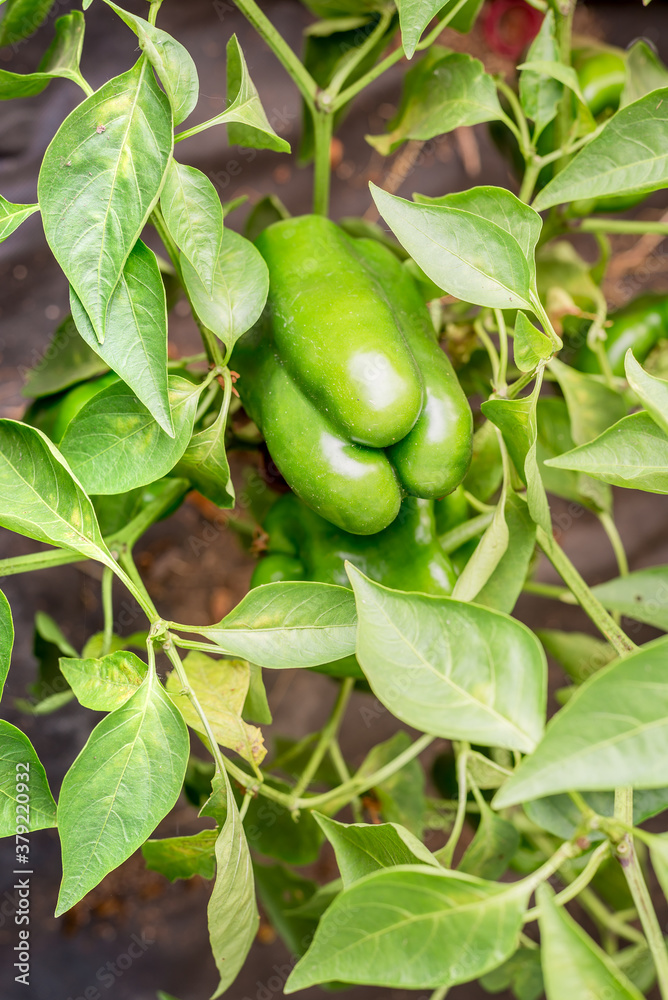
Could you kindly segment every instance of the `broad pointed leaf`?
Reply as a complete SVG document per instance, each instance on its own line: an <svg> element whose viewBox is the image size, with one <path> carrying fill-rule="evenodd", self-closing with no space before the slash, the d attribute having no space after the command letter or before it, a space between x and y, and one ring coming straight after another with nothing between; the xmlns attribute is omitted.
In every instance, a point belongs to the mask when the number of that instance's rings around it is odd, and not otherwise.
<svg viewBox="0 0 668 1000"><path fill-rule="evenodd" d="M48 346L44 351L39 361L26 375L26 381L21 394L30 398L38 398L57 393L81 381L87 380L107 371L108 367L95 350L91 349L80 335L71 315L67 316L57 328Z"/></svg>
<svg viewBox="0 0 668 1000"><path fill-rule="evenodd" d="M440 868L438 861L416 836L402 826L394 823L370 824L359 823L349 824L340 823L316 812L314 816L334 849L344 887L377 870L402 865L430 865Z"/></svg>
<svg viewBox="0 0 668 1000"><path fill-rule="evenodd" d="M401 243L428 276L438 285L457 297L476 304L496 308L530 308L531 284L530 267L517 240L500 226L468 211L446 207L415 204L386 193L372 184L371 192L379 210Z"/></svg>
<svg viewBox="0 0 668 1000"><path fill-rule="evenodd" d="M217 877L208 907L209 934L214 958L220 975L220 982L211 1000L220 996L233 983L245 960L258 928L259 920L255 899L252 863L243 827L226 772L214 778L214 790L224 782L227 805L227 815L215 847Z"/></svg>
<svg viewBox="0 0 668 1000"><path fill-rule="evenodd" d="M199 81L195 63L185 47L167 32L152 25L144 19L122 9L109 0L104 0L137 35L142 50L155 70L162 83L169 98L173 114L174 124L178 125L187 118L196 106L199 94Z"/></svg>
<svg viewBox="0 0 668 1000"><path fill-rule="evenodd" d="M457 0L449 0L445 3L441 0L396 0L399 11L402 40L405 53L408 59L412 58L418 43L425 29L433 18L438 15L441 20L455 7ZM482 5L482 0L467 0L448 23L448 27L452 28L462 33L470 31Z"/></svg>
<svg viewBox="0 0 668 1000"><path fill-rule="evenodd" d="M147 665L131 652L118 651L99 658L74 658L64 657L60 659L60 669L72 688L80 704L95 711L111 712L121 707L136 693L146 677Z"/></svg>
<svg viewBox="0 0 668 1000"><path fill-rule="evenodd" d="M4 720L0 720L0 837L15 837L18 825L24 825L31 831L54 827L56 823L56 805L52 796L45 771L29 739L23 732ZM16 789L19 782L29 785L28 793ZM28 810L24 795L28 795ZM17 770L17 765L22 765L21 771ZM17 801L17 794L22 798Z"/></svg>
<svg viewBox="0 0 668 1000"><path fill-rule="evenodd" d="M38 204L12 204L0 195L0 243L8 237L28 218L40 209Z"/></svg>
<svg viewBox="0 0 668 1000"><path fill-rule="evenodd" d="M218 831L214 829L205 829L194 835L159 839L150 839L141 847L147 869L159 872L171 881L190 878L195 875L211 880L215 874L215 845L218 838Z"/></svg>
<svg viewBox="0 0 668 1000"><path fill-rule="evenodd" d="M231 508L235 503L235 492L231 477L225 446L225 438L227 423L227 408L221 407L215 421L208 427L194 435L176 469L177 474L187 477L198 491L222 509Z"/></svg>
<svg viewBox="0 0 668 1000"><path fill-rule="evenodd" d="M0 24L0 46L15 45L22 40L31 36L46 18L54 5L55 0L7 0L3 18Z"/></svg>
<svg viewBox="0 0 668 1000"><path fill-rule="evenodd" d="M542 733L545 709L546 664L541 644L524 625L498 612L450 599L393 591L372 582L348 564L348 571L356 597L359 620L356 656L376 696L396 717L422 731L448 738L529 751L535 746Z"/></svg>
<svg viewBox="0 0 668 1000"><path fill-rule="evenodd" d="M480 799L480 821L473 840L467 848L458 867L459 871L491 880L498 880L506 871L520 843L520 836L513 824L499 816Z"/></svg>
<svg viewBox="0 0 668 1000"><path fill-rule="evenodd" d="M524 759L512 777L498 792L494 804L498 808L559 792L573 790L606 790L622 786L631 786L639 789L664 787L666 782L665 760L668 753L668 683L665 667L668 639L662 638L642 647L636 652L599 671L583 684L551 721L544 737L532 755Z"/></svg>
<svg viewBox="0 0 668 1000"><path fill-rule="evenodd" d="M260 317L268 295L269 279L267 266L259 252L252 243L233 231L226 228L223 236L221 248L214 266L212 292L208 291L198 273L187 257L182 259L182 269L185 286L195 311L199 318L225 345L229 353L240 336L249 329Z"/></svg>
<svg viewBox="0 0 668 1000"><path fill-rule="evenodd" d="M601 603L609 610L617 612L635 620L643 622L668 632L668 566L655 566L633 572L593 587L592 591Z"/></svg>
<svg viewBox="0 0 668 1000"><path fill-rule="evenodd" d="M332 980L402 989L433 989L473 980L500 964L514 952L530 890L522 883L512 887L484 881L471 876L419 866L403 866L375 872L354 883L339 894L321 918L312 945L294 969L284 989L289 994L315 984Z"/></svg>
<svg viewBox="0 0 668 1000"><path fill-rule="evenodd" d="M522 69L519 79L519 91L522 107L525 113L534 123L534 137L537 138L548 124L556 117L558 106L563 93L563 86L559 81L546 74L528 69ZM544 18L539 32L531 45L527 54L527 60L549 61L553 62L559 59L559 46L556 39L554 13L549 9Z"/></svg>
<svg viewBox="0 0 668 1000"><path fill-rule="evenodd" d="M107 315L107 333L103 344L98 342L92 323L74 289L70 288L70 301L73 319L82 338L125 383L145 406L167 434L172 437L174 433L169 401L167 367L167 312L164 286L155 255L142 241L138 239L127 260L110 302Z"/></svg>
<svg viewBox="0 0 668 1000"><path fill-rule="evenodd" d="M214 660L200 652L191 652L183 663L191 688L205 709L213 734L220 745L232 749L245 759L260 764L266 755L266 749L261 731L256 727L243 722L241 715L249 687L250 665L244 660ZM173 671L168 677L166 687L170 697L189 726L201 734L206 735L200 719L188 697L182 690L177 674Z"/></svg>
<svg viewBox="0 0 668 1000"><path fill-rule="evenodd" d="M127 260L159 196L173 146L172 117L168 99L157 85L150 63L142 56L131 70L111 80L74 109L60 127L45 154L39 176L38 195L47 241L89 316L99 341L104 341L108 306Z"/></svg>
<svg viewBox="0 0 668 1000"><path fill-rule="evenodd" d="M563 907L556 906L552 890L544 884L539 887L536 898L539 906L539 924L541 935L541 960L547 1000L571 1000L575 997L610 997L616 1000L642 1000L642 994L621 971L612 960L568 914Z"/></svg>
<svg viewBox="0 0 668 1000"><path fill-rule="evenodd" d="M668 87L653 92L618 111L607 123L601 133L573 158L539 194L534 202L534 208L539 211L564 202L659 189L668 184Z"/></svg>
<svg viewBox="0 0 668 1000"><path fill-rule="evenodd" d="M84 557L98 560L108 565L114 565L113 560L102 538L91 501L57 449L39 430L9 419L1 419L0 424L0 525L39 541L80 552Z"/></svg>
<svg viewBox="0 0 668 1000"><path fill-rule="evenodd" d="M200 387L178 376L169 376L169 395L176 436L171 437L160 427L149 412L124 383L118 382L101 391L84 405L69 424L61 443L63 453L84 483L89 493L102 494L123 493L161 478L173 469L185 450L192 434Z"/></svg>
<svg viewBox="0 0 668 1000"><path fill-rule="evenodd" d="M14 640L14 630L10 605L4 594L0 590L0 696L1 698L8 671L9 671Z"/></svg>
<svg viewBox="0 0 668 1000"><path fill-rule="evenodd" d="M257 90L250 77L245 59L236 35L232 35L227 44L227 93L228 107L219 118L228 123L228 139L230 144L254 148L275 150L281 152L290 152L290 146L288 142L277 135L271 125L262 106Z"/></svg>
<svg viewBox="0 0 668 1000"><path fill-rule="evenodd" d="M195 270L208 293L213 293L216 272L223 236L223 209L215 188L207 176L196 168L180 164L172 158L161 195L161 206L166 224L176 244Z"/></svg>
<svg viewBox="0 0 668 1000"><path fill-rule="evenodd" d="M27 74L20 74L5 70L0 70L0 100L26 97L35 95L43 91L52 79L61 77L79 81L79 67L84 35L84 18L81 12L75 10L57 19L55 23L55 37L40 63L36 72Z"/></svg>
<svg viewBox="0 0 668 1000"><path fill-rule="evenodd" d="M627 53L626 60L626 80L620 101L620 107L624 107L651 92L668 86L668 70L663 64L651 46L640 38L632 44Z"/></svg>
<svg viewBox="0 0 668 1000"><path fill-rule="evenodd" d="M625 358L625 368L627 379L631 388L639 399L645 409L664 433L668 435L668 381L648 374L636 360L629 348Z"/></svg>
<svg viewBox="0 0 668 1000"><path fill-rule="evenodd" d="M383 155L388 155L407 139L428 140L462 126L468 126L504 118L493 78L485 72L483 64L468 54L451 51L440 46L435 46L405 75L401 102L397 114L388 124L389 135L366 136L368 142Z"/></svg>
<svg viewBox="0 0 668 1000"><path fill-rule="evenodd" d="M523 312L519 311L515 322L513 346L515 363L519 370L526 373L534 371L540 362L549 360L554 352L554 348L549 338L534 326Z"/></svg>
<svg viewBox="0 0 668 1000"><path fill-rule="evenodd" d="M239 656L266 667L281 668L314 666L350 655L355 649L356 615L353 595L345 588L327 584L295 581L272 583L253 589L219 624L198 629L198 633L215 643L225 652Z"/></svg>
<svg viewBox="0 0 668 1000"><path fill-rule="evenodd" d="M63 877L56 914L64 913L100 882L105 875L126 860L148 837L173 806L180 792L188 760L189 744L186 726L155 675L150 672L142 685L123 706L105 717L95 728L85 746L64 778L58 806L58 823L63 855Z"/></svg>
<svg viewBox="0 0 668 1000"><path fill-rule="evenodd" d="M640 412L626 417L615 424L593 441L546 462L549 467L579 471L609 484L668 495L668 439L648 413Z"/></svg>

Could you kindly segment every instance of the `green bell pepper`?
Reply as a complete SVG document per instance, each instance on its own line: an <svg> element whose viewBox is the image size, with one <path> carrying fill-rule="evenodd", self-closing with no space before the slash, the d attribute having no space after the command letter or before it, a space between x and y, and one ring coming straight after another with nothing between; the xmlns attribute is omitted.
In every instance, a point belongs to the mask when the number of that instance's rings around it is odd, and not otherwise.
<svg viewBox="0 0 668 1000"><path fill-rule="evenodd" d="M447 356L439 347L428 312L412 277L389 250L374 240L349 238L336 224L321 216L305 216L274 223L255 241L270 270L270 293L264 318L236 344L231 364L241 376L237 385L244 407L263 433L276 467L299 497L322 516L344 530L356 534L375 534L388 526L397 516L403 494L429 499L449 494L462 481L471 457L472 413Z"/></svg>
<svg viewBox="0 0 668 1000"><path fill-rule="evenodd" d="M403 501L398 515L390 526L371 537L348 533L321 517L292 493L286 493L275 502L265 519L263 527L268 536L268 550L255 567L250 587L286 580L310 580L350 587L344 563L349 561L375 581L394 589L444 596L451 594L456 578L452 563L439 546L433 501L409 497ZM362 676L356 661L352 656L316 669L337 676Z"/></svg>
<svg viewBox="0 0 668 1000"><path fill-rule="evenodd" d="M624 377L624 360L627 350L631 348L637 361L642 364L658 341L668 337L668 296L650 293L637 298L610 316L611 324L606 330L607 338L604 343L604 349L614 375ZM575 368L587 373L600 374L601 370L596 354L589 348L585 342L576 353L572 363ZM590 324L582 325L580 336L585 337Z"/></svg>

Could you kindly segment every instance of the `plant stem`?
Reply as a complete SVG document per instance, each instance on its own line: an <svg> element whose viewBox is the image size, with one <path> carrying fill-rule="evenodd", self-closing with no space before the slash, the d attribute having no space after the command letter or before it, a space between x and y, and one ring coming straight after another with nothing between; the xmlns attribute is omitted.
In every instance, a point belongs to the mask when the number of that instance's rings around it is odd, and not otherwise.
<svg viewBox="0 0 668 1000"><path fill-rule="evenodd" d="M577 229L582 232L597 233L643 234L651 234L668 236L668 223L652 221L598 218L588 218L582 220Z"/></svg>
<svg viewBox="0 0 668 1000"><path fill-rule="evenodd" d="M570 604L576 604L577 602L570 590L564 587L543 583L537 581L527 580L522 588L524 592L550 599L555 599Z"/></svg>
<svg viewBox="0 0 668 1000"><path fill-rule="evenodd" d="M404 52L401 45L383 60L338 95L332 103L332 112L336 111L347 103L371 83L404 57ZM439 22L425 38L420 41L416 47L416 52L429 48L468 0L459 0L452 9Z"/></svg>
<svg viewBox="0 0 668 1000"><path fill-rule="evenodd" d="M527 120L515 91L502 78L495 78L496 88L506 97L515 118L515 122L504 116L505 123L517 137L523 157L527 160L532 157L533 151Z"/></svg>
<svg viewBox="0 0 668 1000"><path fill-rule="evenodd" d="M341 808L353 799L358 793L381 783L389 778L421 753L434 741L435 737L425 734L419 738L408 748L373 774L366 776L355 776L337 788L325 793L300 799L294 804L294 808L320 808L336 801L337 809Z"/></svg>
<svg viewBox="0 0 668 1000"><path fill-rule="evenodd" d="M668 953L661 928L640 864L632 836L628 833L617 848L623 871L655 965L662 1000L668 1000ZM618 810L625 820L632 822L633 802L633 793L631 789L618 789L615 794L615 816Z"/></svg>
<svg viewBox="0 0 668 1000"><path fill-rule="evenodd" d="M530 203L542 166L536 159L531 159L527 164L518 196L520 200L527 204Z"/></svg>
<svg viewBox="0 0 668 1000"><path fill-rule="evenodd" d="M575 4L570 2L566 14L558 3L554 1L556 39L560 52L560 60L563 65L571 66L571 41L574 10ZM569 137L572 119L572 99L570 90L565 87L564 92L559 104L556 121L556 137L558 146L562 151L562 155L556 162L555 173L565 166L568 161L569 154L564 154L563 151Z"/></svg>
<svg viewBox="0 0 668 1000"><path fill-rule="evenodd" d="M101 590L104 619L104 625L102 651L102 655L105 656L110 652L113 638L113 601L112 592L114 573L110 567L104 566L103 573Z"/></svg>
<svg viewBox="0 0 668 1000"><path fill-rule="evenodd" d="M17 574L74 563L89 561L85 555L66 550L47 550L49 551L32 553L0 560L0 579Z"/></svg>
<svg viewBox="0 0 668 1000"><path fill-rule="evenodd" d="M454 552L462 545L474 538L479 537L486 529L493 519L493 512L487 512L469 520L457 526L439 537L439 543L443 551L447 554Z"/></svg>
<svg viewBox="0 0 668 1000"><path fill-rule="evenodd" d="M552 536L550 536L539 526L536 531L538 544L555 568L588 616L615 649L620 657L626 656L637 648L630 638L623 632L611 616L593 594L573 564Z"/></svg>
<svg viewBox="0 0 668 1000"><path fill-rule="evenodd" d="M498 380L495 389L496 393L505 397L507 390L508 345L508 337L505 319L501 310L495 308L494 313L497 325L499 340L499 363Z"/></svg>
<svg viewBox="0 0 668 1000"><path fill-rule="evenodd" d="M458 801L454 824L446 844L434 854L439 863L448 868L452 868L452 859L464 825L468 793L468 780L467 773L468 755L470 748L470 744L462 742L459 746L457 758Z"/></svg>
<svg viewBox="0 0 668 1000"><path fill-rule="evenodd" d="M299 58L285 41L254 0L235 0L235 4L267 44L288 73L298 88L309 108L313 109L318 88L316 83Z"/></svg>
<svg viewBox="0 0 668 1000"><path fill-rule="evenodd" d="M334 707L326 724L321 731L320 736L311 756L293 791L293 799L297 801L308 787L337 734L345 712L349 699L354 687L354 678L345 678L342 682L338 692Z"/></svg>
<svg viewBox="0 0 668 1000"><path fill-rule="evenodd" d="M333 114L328 111L314 110L313 115L314 137L314 175L313 208L314 214L327 216L329 209L329 200L331 180L331 169L330 160L333 129Z"/></svg>
<svg viewBox="0 0 668 1000"><path fill-rule="evenodd" d="M536 162L541 169L545 166L559 159L565 154L569 156L586 145L599 135L607 122L603 122L595 129L579 139L569 144L563 149L559 149L551 153L536 158Z"/></svg>
<svg viewBox="0 0 668 1000"><path fill-rule="evenodd" d="M385 33L393 17L393 11L389 9L381 12L378 21L365 40L358 48L351 50L349 59L343 63L334 75L326 89L318 98L322 107L330 107L333 100L339 93L345 81L373 49Z"/></svg>
<svg viewBox="0 0 668 1000"><path fill-rule="evenodd" d="M429 999L430 1000L445 1000L449 991L449 986L443 986L445 987L440 987L433 991Z"/></svg>
<svg viewBox="0 0 668 1000"><path fill-rule="evenodd" d="M585 867L566 888L557 894L554 901L558 906L562 906L574 899L591 881L601 864L610 854L610 845L608 841L604 841L595 850ZM539 907L534 907L526 912L524 919L525 923L537 920L539 913Z"/></svg>
<svg viewBox="0 0 668 1000"><path fill-rule="evenodd" d="M115 573L134 597L152 624L161 620L148 594L134 563L131 553L126 549L119 554L119 563L114 570Z"/></svg>
<svg viewBox="0 0 668 1000"><path fill-rule="evenodd" d="M521 880L523 883L531 885L532 889L535 889L541 884L546 881L553 875L567 862L581 852L572 842L567 841L537 870Z"/></svg>

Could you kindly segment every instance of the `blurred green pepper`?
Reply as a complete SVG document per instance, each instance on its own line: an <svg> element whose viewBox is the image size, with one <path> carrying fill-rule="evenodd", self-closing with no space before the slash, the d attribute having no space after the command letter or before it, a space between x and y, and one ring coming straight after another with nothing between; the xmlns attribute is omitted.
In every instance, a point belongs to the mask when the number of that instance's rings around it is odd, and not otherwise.
<svg viewBox="0 0 668 1000"><path fill-rule="evenodd" d="M659 341L668 337L668 296L649 293L637 298L610 316L611 325L606 328L607 338L604 344L604 349L614 375L624 377L624 358L629 347L639 363L643 363L652 349ZM600 374L601 370L596 354L588 347L585 341L574 356L572 363L575 368L587 373ZM584 337L590 325L583 325L579 336Z"/></svg>

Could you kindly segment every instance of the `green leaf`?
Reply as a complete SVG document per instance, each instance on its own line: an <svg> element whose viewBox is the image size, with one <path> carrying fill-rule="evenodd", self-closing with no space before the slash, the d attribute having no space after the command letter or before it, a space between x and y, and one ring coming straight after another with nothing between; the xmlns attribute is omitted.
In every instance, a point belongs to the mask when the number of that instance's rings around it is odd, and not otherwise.
<svg viewBox="0 0 668 1000"><path fill-rule="evenodd" d="M566 499L575 501L589 508L610 511L612 506L611 488L581 473L551 468L545 464L548 459L557 457L574 447L569 413L564 399L554 396L539 398L537 404L537 428L536 457L541 478L547 492Z"/></svg>
<svg viewBox="0 0 668 1000"><path fill-rule="evenodd" d="M4 593L0 590L0 696L1 698L6 679L10 668L11 658L14 640L14 630L10 606Z"/></svg>
<svg viewBox="0 0 668 1000"><path fill-rule="evenodd" d="M15 45L22 40L31 36L38 28L46 18L54 5L55 0L7 0L4 16L0 24L0 46Z"/></svg>
<svg viewBox="0 0 668 1000"><path fill-rule="evenodd" d="M515 322L513 347L515 364L520 371L528 373L534 371L541 362L549 360L552 356L554 349L550 339L532 323L523 312L519 311Z"/></svg>
<svg viewBox="0 0 668 1000"><path fill-rule="evenodd" d="M32 831L56 826L56 805L52 796L45 771L28 737L21 731L5 720L0 720L0 837L15 837L18 825L23 825ZM19 782L29 786L28 792L16 788ZM16 765L22 765L20 771ZM29 800L26 805L25 795ZM21 797L17 802L17 795Z"/></svg>
<svg viewBox="0 0 668 1000"><path fill-rule="evenodd" d="M653 92L618 111L606 124L601 133L593 139L544 187L535 200L533 206L538 212L564 202L660 189L668 184L668 87Z"/></svg>
<svg viewBox="0 0 668 1000"><path fill-rule="evenodd" d="M634 653L599 671L583 684L551 721L544 737L532 755L524 759L510 780L497 793L493 806L500 808L546 795L573 790L606 790L622 786L630 786L641 789L663 787L666 782L664 762L668 749L668 683L665 670L665 659L668 639L662 638L644 646Z"/></svg>
<svg viewBox="0 0 668 1000"><path fill-rule="evenodd" d="M227 109L212 122L224 121L228 123L228 139L230 144L259 149L269 149L281 152L290 152L290 146L287 141L278 136L268 121L257 91L250 77L245 59L236 35L232 35L227 44Z"/></svg>
<svg viewBox="0 0 668 1000"><path fill-rule="evenodd" d="M491 993L500 993L512 988L512 993L516 1000L541 1000L544 996L544 988L540 960L540 951L536 948L520 947L513 956L495 970L481 978L480 983L485 990Z"/></svg>
<svg viewBox="0 0 668 1000"><path fill-rule="evenodd" d="M281 804L258 795L251 800L244 821L245 834L249 845L254 851L290 864L301 866L313 863L317 859L324 838L312 812L306 809L301 811L297 818ZM285 794L290 792L290 786L283 782L269 778L269 785Z"/></svg>
<svg viewBox="0 0 668 1000"><path fill-rule="evenodd" d="M80 78L79 68L84 36L84 18L81 12L75 10L57 19L55 23L55 37L40 63L36 72L27 74L20 74L0 69L0 100L28 97L41 93L53 78L62 77L78 82Z"/></svg>
<svg viewBox="0 0 668 1000"><path fill-rule="evenodd" d="M517 67L522 71L528 71L539 75L548 77L571 90L576 96L582 105L586 107L586 102L581 90L577 74L573 67L567 66L557 60L528 60Z"/></svg>
<svg viewBox="0 0 668 1000"><path fill-rule="evenodd" d="M100 344L91 321L74 289L70 288L70 301L73 319L82 338L127 385L170 437L174 435L169 399L167 367L167 311L164 285L155 254L139 239L131 251L110 301L107 314L107 331L104 343Z"/></svg>
<svg viewBox="0 0 668 1000"><path fill-rule="evenodd" d="M445 17L454 6L457 0L448 0L444 5L443 0L396 0L399 11L403 48L407 58L411 59L424 30L432 19L437 15L441 18ZM448 26L462 33L468 33L471 29L482 5L482 0L467 0L454 17L449 21Z"/></svg>
<svg viewBox="0 0 668 1000"><path fill-rule="evenodd" d="M504 515L511 542L488 580L478 592L475 598L476 603L511 615L525 583L535 548L536 526L532 520L526 503L518 498L516 494L510 493L506 503Z"/></svg>
<svg viewBox="0 0 668 1000"><path fill-rule="evenodd" d="M426 807L425 788L425 775L419 760L413 759L388 778L369 787L378 803L384 820L404 827L418 838L422 837ZM411 739L405 731L399 730L389 739L375 746L371 749L355 774L355 778L364 778L372 776L411 745ZM373 708L367 717L362 708L361 713L367 727L379 713Z"/></svg>
<svg viewBox="0 0 668 1000"><path fill-rule="evenodd" d="M80 704L95 711L111 712L125 704L137 691L145 679L148 669L145 663L132 653L118 650L98 659L88 658L60 658L60 669L72 688Z"/></svg>
<svg viewBox="0 0 668 1000"><path fill-rule="evenodd" d="M439 869L439 863L421 841L408 830L398 824L388 823L374 825L361 823L347 824L338 822L316 812L315 817L335 851L336 859L345 887L376 870L405 865L432 865Z"/></svg>
<svg viewBox="0 0 668 1000"><path fill-rule="evenodd" d="M648 374L637 361L629 348L625 357L625 372L630 387L636 395L645 409L664 433L668 435L668 381Z"/></svg>
<svg viewBox="0 0 668 1000"><path fill-rule="evenodd" d="M645 623L668 632L668 566L655 566L628 574L596 586L591 590L608 610L618 612L628 617Z"/></svg>
<svg viewBox="0 0 668 1000"><path fill-rule="evenodd" d="M102 878L128 858L148 837L173 806L180 793L188 759L189 743L186 726L154 674L149 673L141 686L124 705L108 715L96 726L83 749L64 778L58 808L58 823L63 855L63 876L56 916L69 909L100 882Z"/></svg>
<svg viewBox="0 0 668 1000"><path fill-rule="evenodd" d="M577 684L583 683L586 679L616 658L616 653L611 645L585 633L575 632L565 632L547 629L535 631L547 653L559 662L571 679Z"/></svg>
<svg viewBox="0 0 668 1000"><path fill-rule="evenodd" d="M396 717L422 731L449 738L531 752L543 731L545 707L545 657L539 642L525 626L498 612L453 600L398 592L373 583L348 564L348 571L356 597L359 619L357 657L376 696Z"/></svg>
<svg viewBox="0 0 668 1000"><path fill-rule="evenodd" d="M0 422L0 525L39 541L79 552L84 556L111 566L115 564L102 538L91 501L54 445L38 430L16 421L3 418Z"/></svg>
<svg viewBox="0 0 668 1000"><path fill-rule="evenodd" d="M28 371L22 394L30 398L39 398L57 393L81 381L85 381L107 371L108 366L80 335L71 316L67 316L56 330L49 345L36 365Z"/></svg>
<svg viewBox="0 0 668 1000"><path fill-rule="evenodd" d="M9 202L0 195L0 242L4 241L10 235L28 218L40 209L38 204L14 204Z"/></svg>
<svg viewBox="0 0 668 1000"><path fill-rule="evenodd" d="M511 772L501 765L478 751L470 751L467 757L467 770L474 784L481 790L497 788L509 777Z"/></svg>
<svg viewBox="0 0 668 1000"><path fill-rule="evenodd" d="M355 651L356 613L353 595L345 588L322 583L290 581L264 585L251 590L230 614L216 625L196 629L199 633L218 645L224 652L245 658L264 667L279 668L315 666L348 656Z"/></svg>
<svg viewBox="0 0 668 1000"><path fill-rule="evenodd" d="M572 470L584 473L606 483L618 486L662 494L668 494L668 438L647 413L641 412L626 417L615 424L593 441L545 463L548 467Z"/></svg>
<svg viewBox="0 0 668 1000"><path fill-rule="evenodd" d="M166 91L172 108L174 124L178 125L187 118L196 106L199 94L199 83L197 71L194 61L184 46L166 32L152 25L147 21L122 9L109 0L104 0L134 32L137 36L142 50L155 70Z"/></svg>
<svg viewBox="0 0 668 1000"><path fill-rule="evenodd" d="M173 882L179 879L188 879L196 875L206 879L213 879L215 872L215 846L219 831L212 829L205 829L194 835L161 839L150 839L143 844L141 849L147 869L159 872Z"/></svg>
<svg viewBox="0 0 668 1000"><path fill-rule="evenodd" d="M417 263L434 282L451 294L468 302L495 308L530 308L531 282L530 270L520 244L500 226L481 217L476 213L448 207L415 204L389 194L371 184L371 192L378 209L401 243Z"/></svg>
<svg viewBox="0 0 668 1000"><path fill-rule="evenodd" d="M250 675L249 664L242 660L215 660L199 652L190 652L183 663L190 685L206 712L213 734L220 745L234 750L245 759L259 764L266 754L262 733L259 729L244 722L241 715L249 685ZM166 688L172 700L189 726L201 734L206 735L202 723L189 698L183 691L176 672L171 672L167 679Z"/></svg>
<svg viewBox="0 0 668 1000"><path fill-rule="evenodd" d="M142 56L131 70L111 80L74 109L60 127L45 154L39 176L38 197L47 241L91 320L99 342L105 339L108 307L128 257L139 236L158 197L168 165L173 143L171 107L165 94L159 88L149 62Z"/></svg>
<svg viewBox="0 0 668 1000"><path fill-rule="evenodd" d="M184 453L192 433L201 386L174 375L168 377L169 395L176 436L171 437L159 426L147 409L123 382L118 382L101 391L86 403L69 424L60 445L62 451L90 494L119 494L154 481L171 471Z"/></svg>
<svg viewBox="0 0 668 1000"><path fill-rule="evenodd" d="M254 864L254 872L258 892L270 924L280 936L292 955L301 956L311 942L317 923L317 918L310 916L303 916L294 912L305 905L316 894L316 884L280 864L270 865Z"/></svg>
<svg viewBox="0 0 668 1000"><path fill-rule="evenodd" d="M234 981L243 964L254 939L259 923L259 918L255 901L252 865L243 827L226 772L214 778L214 792L225 793L227 802L227 813L224 825L217 839L215 848L217 875L213 891L208 904L209 935L213 954L220 976L220 982L211 1000L220 996Z"/></svg>
<svg viewBox="0 0 668 1000"><path fill-rule="evenodd" d="M268 703L266 691L262 676L262 669L258 664L250 663L250 678L249 685L242 711L242 716L262 725L268 725L272 723L272 714Z"/></svg>
<svg viewBox="0 0 668 1000"><path fill-rule="evenodd" d="M513 825L493 812L481 797L480 800L480 822L473 840L467 848L458 867L459 871L495 881L501 879L520 844L520 835Z"/></svg>
<svg viewBox="0 0 668 1000"><path fill-rule="evenodd" d="M475 432L473 438L473 451L471 465L464 480L464 488L470 492L479 500L486 502L495 494L503 480L503 467L499 440L496 428L490 421L486 420Z"/></svg>
<svg viewBox="0 0 668 1000"><path fill-rule="evenodd" d="M165 222L172 237L199 277L207 292L213 294L216 275L223 237L223 210L217 191L207 176L196 168L178 163L172 157L161 194L160 202Z"/></svg>
<svg viewBox="0 0 668 1000"><path fill-rule="evenodd" d="M558 106L563 94L563 85L552 76L524 68L519 75L519 92L521 104L525 113L534 123L534 142L551 121L556 117ZM556 37L554 15L553 10L548 10L544 18L539 32L529 48L527 55L527 61L558 61L560 57L559 47Z"/></svg>
<svg viewBox="0 0 668 1000"><path fill-rule="evenodd" d="M229 354L239 337L259 319L266 301L269 287L269 278L267 266L258 250L248 240L231 230L225 229L220 251L214 266L212 291L211 295L187 257L182 258L182 269L185 286L199 319L224 343Z"/></svg>
<svg viewBox="0 0 668 1000"><path fill-rule="evenodd" d="M582 821L582 814L569 795L560 794L532 800L523 804L524 810L529 818L536 824L559 838L566 840L573 838ZM652 817L664 811L668 803L668 789L664 787L659 789L636 790L634 794L633 811L633 823L637 826ZM582 793L584 801L599 815L612 818L614 814L614 792L601 792L591 791ZM591 840L603 839L604 835L591 830L589 834Z"/></svg>
<svg viewBox="0 0 668 1000"><path fill-rule="evenodd" d="M620 100L620 107L624 107L651 92L668 86L668 71L652 48L643 39L637 39L627 51L626 60L626 79Z"/></svg>
<svg viewBox="0 0 668 1000"><path fill-rule="evenodd" d="M550 888L544 884L537 889L536 897L539 908L539 925L541 936L541 960L547 1000L571 1000L575 997L598 996L609 996L619 1000L642 1000L642 995L617 967L612 960L569 915L563 907L558 907Z"/></svg>
<svg viewBox="0 0 668 1000"><path fill-rule="evenodd" d="M125 637L111 635L110 653L123 652L130 648L145 650L148 637L148 631L140 631ZM105 641L104 632L99 632L92 635L86 642L81 655L83 659L89 658L98 660L102 658Z"/></svg>
<svg viewBox="0 0 668 1000"><path fill-rule="evenodd" d="M508 549L510 535L505 516L505 509L507 497L507 490L504 483L504 488L495 509L493 518L458 578L452 592L452 597L462 602L473 601L495 572Z"/></svg>
<svg viewBox="0 0 668 1000"><path fill-rule="evenodd" d="M504 118L493 78L485 72L483 64L468 54L451 51L440 46L433 46L425 56L405 75L401 102L397 114L388 124L389 135L366 136L367 141L383 155L388 155L407 139L428 140L457 128Z"/></svg>
<svg viewBox="0 0 668 1000"><path fill-rule="evenodd" d="M572 437L576 445L583 445L593 440L626 415L627 409L623 395L614 390L594 376L582 373L555 358L549 363L549 368L556 377L567 403L571 424Z"/></svg>
<svg viewBox="0 0 668 1000"><path fill-rule="evenodd" d="M332 980L402 989L430 989L471 981L503 962L515 949L530 891L524 884L508 887L456 873L418 866L403 866L374 872L345 889L325 911L308 952L296 966L284 989L288 994L315 984Z"/></svg>
<svg viewBox="0 0 668 1000"><path fill-rule="evenodd" d="M184 454L175 469L175 473L189 479L193 486L204 496L223 509L235 507L235 492L231 477L225 446L225 437L227 425L227 407L222 407L212 425L193 435Z"/></svg>
<svg viewBox="0 0 668 1000"><path fill-rule="evenodd" d="M652 836L649 842L652 865L664 895L668 900L668 836L664 835Z"/></svg>

